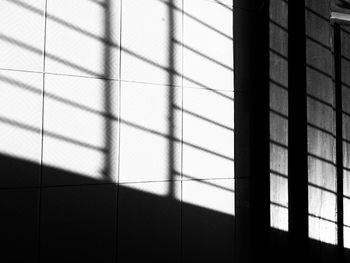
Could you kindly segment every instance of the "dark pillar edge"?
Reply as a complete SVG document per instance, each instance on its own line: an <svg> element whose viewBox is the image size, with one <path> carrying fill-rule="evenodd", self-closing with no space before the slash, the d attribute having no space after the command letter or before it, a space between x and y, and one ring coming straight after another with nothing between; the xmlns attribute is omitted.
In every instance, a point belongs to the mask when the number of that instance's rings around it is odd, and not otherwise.
<svg viewBox="0 0 350 263"><path fill-rule="evenodd" d="M336 169L337 177L337 222L338 230L337 228L338 251L339 262L344 262L344 243L343 220L344 216L343 212L343 130L343 123L342 88L342 80L341 45L341 29L339 24L335 22L334 27L334 70L335 86L336 120L336 155L337 165Z"/></svg>
<svg viewBox="0 0 350 263"><path fill-rule="evenodd" d="M236 209L235 214L236 226L235 243L237 254L237 262L255 262L267 260L269 251L270 229L270 172L269 125L269 1L265 1L257 10L235 9L234 24L234 50L235 76L234 80L235 90L235 173L236 177L246 177L235 181ZM263 1L257 0L257 4Z"/></svg>
<svg viewBox="0 0 350 263"><path fill-rule="evenodd" d="M289 209L289 240L290 252L289 259L294 262L307 259L308 253L308 156L307 139L308 135L307 128L307 95L306 72L306 33L305 0L295 1L289 1L288 29L289 27L289 44L288 55L289 59L288 72L289 99L288 100L289 127L288 138L289 149L288 168L289 180L288 187Z"/></svg>

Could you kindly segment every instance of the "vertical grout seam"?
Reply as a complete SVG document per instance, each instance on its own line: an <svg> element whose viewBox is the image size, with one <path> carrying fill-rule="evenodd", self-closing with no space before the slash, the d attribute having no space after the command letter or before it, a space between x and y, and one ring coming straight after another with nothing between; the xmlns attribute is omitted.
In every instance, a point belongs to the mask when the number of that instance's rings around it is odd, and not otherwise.
<svg viewBox="0 0 350 263"><path fill-rule="evenodd" d="M40 262L41 250L40 252L41 236L41 220L42 214L41 216L42 210L42 190L43 168L43 160L44 138L44 118L45 96L45 73L46 67L45 69L46 61L46 47L47 19L47 10L48 0L45 0L44 13L44 25L43 54L42 75L42 103L41 136L41 146L40 167L39 186L38 207L38 230L37 228L38 234L38 262Z"/></svg>

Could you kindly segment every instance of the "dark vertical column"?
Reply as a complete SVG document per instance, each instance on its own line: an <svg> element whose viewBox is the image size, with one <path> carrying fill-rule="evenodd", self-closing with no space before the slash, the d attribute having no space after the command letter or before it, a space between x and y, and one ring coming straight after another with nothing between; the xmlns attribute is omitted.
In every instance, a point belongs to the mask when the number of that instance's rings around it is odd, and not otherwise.
<svg viewBox="0 0 350 263"><path fill-rule="evenodd" d="M235 90L235 173L236 209L235 214L236 220L235 249L237 262L268 262L268 248L270 233L270 214L269 167L269 23L269 1L257 0L250 1L234 1L235 10L234 21L234 34Z"/></svg>
<svg viewBox="0 0 350 263"><path fill-rule="evenodd" d="M288 164L289 184L289 223L290 245L290 252L289 259L293 262L297 262L306 258L308 254L308 171L307 148L307 103L306 80L306 50L305 27L305 1L302 0L298 1L289 1L289 16L288 20L289 34L289 135L289 160Z"/></svg>
<svg viewBox="0 0 350 263"><path fill-rule="evenodd" d="M334 26L334 66L335 86L336 108L336 149L337 171L337 232L338 248L338 252L339 262L344 262L343 253L344 244L343 223L343 161L343 124L342 93L341 58L341 30L339 24L335 23Z"/></svg>

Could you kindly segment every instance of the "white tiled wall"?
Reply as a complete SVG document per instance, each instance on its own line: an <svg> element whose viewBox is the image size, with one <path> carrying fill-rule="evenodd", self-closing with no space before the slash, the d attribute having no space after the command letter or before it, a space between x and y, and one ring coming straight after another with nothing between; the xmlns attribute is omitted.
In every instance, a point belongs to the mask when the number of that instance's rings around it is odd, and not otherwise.
<svg viewBox="0 0 350 263"><path fill-rule="evenodd" d="M44 126L45 134L44 138L43 157L43 161L44 165L53 166L94 178L98 180L101 179L104 167L104 155L106 131L105 123L108 121L116 128L117 118L113 119L107 120L105 116L105 91L107 87L112 90L111 97L112 101L117 100L117 95L119 83L118 81L71 76L55 75L47 74L45 81ZM114 105L111 114L117 117L116 110L116 105ZM111 175L112 179L117 179L116 168ZM115 148L116 136L114 136L110 145ZM114 163L116 166L116 158L114 158Z"/></svg>
<svg viewBox="0 0 350 263"><path fill-rule="evenodd" d="M343 191L344 195L343 201L344 209L344 245L346 248L350 248L350 174L348 170L344 169L344 187Z"/></svg>
<svg viewBox="0 0 350 263"><path fill-rule="evenodd" d="M197 179L232 178L234 174L233 163L234 140L233 127L233 93L227 92L218 94L209 90L194 88L185 88L183 96L183 171L184 175Z"/></svg>
<svg viewBox="0 0 350 263"><path fill-rule="evenodd" d="M229 217L234 216L234 126L232 5L231 1L202 0L106 0L1 0L0 10L5 10L0 17L0 154L33 162L44 169L38 169L38 177L45 194L56 192L49 200L43 200L45 211L41 211L49 222L55 212L51 205L58 204L63 214L66 200L64 194L80 199L89 196L85 189L102 195L105 186L90 186L97 184L117 184L120 188L148 194L165 202L176 203L179 210L181 201L194 207ZM72 214L71 223L78 219L78 209L91 216L89 207L83 204ZM45 226L42 235L50 239L50 229ZM173 205L166 205L162 212L166 215ZM118 209L109 203L105 209ZM174 219L180 224L180 212L179 217ZM108 198L115 194L112 189ZM128 211L128 205L122 204L124 208ZM158 225L154 223L153 228L158 229Z"/></svg>
<svg viewBox="0 0 350 263"><path fill-rule="evenodd" d="M105 168L107 150L113 167L112 181L121 183L180 180L182 172L187 175L186 180L198 179L233 178L233 67L232 12L229 2L201 0L186 1L155 0L135 1L81 0L13 1L3 0L0 4L4 9L12 11L0 17L0 52L4 53L0 64L5 70L1 73L3 85L2 90L8 95L2 96L1 111L4 117L35 129L36 139L26 141L22 146L36 141L36 153L30 159L48 166L68 171L99 180ZM13 147L10 142L1 144L11 152L22 147ZM44 128L43 146L41 146L41 127ZM25 73L18 70L34 71L38 73ZM111 143L111 150L106 144L108 139ZM5 133L9 126L2 124ZM42 100L42 90L44 90L44 104ZM46 183L44 172L42 181ZM25 91L28 85L30 91Z"/></svg>
<svg viewBox="0 0 350 263"><path fill-rule="evenodd" d="M198 206L201 206L211 210L219 211L226 214L230 215L234 215L234 200L232 197L234 190L234 179L224 179L222 180L196 180L184 181L182 191L183 189L182 197L184 202Z"/></svg>
<svg viewBox="0 0 350 263"><path fill-rule="evenodd" d="M84 75L98 77L103 77L119 79L119 59L120 1L109 1L105 0L97 1L79 0L75 1L63 0L49 0L47 4L46 53L46 71L49 72L76 75ZM108 9L104 8L108 2ZM108 73L105 71L108 66ZM107 66L106 60L109 61Z"/></svg>
<svg viewBox="0 0 350 263"><path fill-rule="evenodd" d="M168 172L171 161L175 165L174 169L179 172L181 171L181 132L182 128L181 117L181 111L176 109L176 107L181 107L182 96L180 87L175 87L150 84L122 82L121 95L122 97L120 119L121 124L120 143L120 182L164 181L178 179L178 175L174 177ZM170 139L169 126L169 96L172 93L174 97L172 110L174 115L172 132L174 137ZM174 149L171 157L168 152L171 143Z"/></svg>
<svg viewBox="0 0 350 263"><path fill-rule="evenodd" d="M211 1L195 0L185 1L184 6L183 20L184 25L183 40L183 63L184 87L198 87L212 89L233 91L233 50L232 46L233 40L232 11L217 3Z"/></svg>
<svg viewBox="0 0 350 263"><path fill-rule="evenodd" d="M31 0L25 1L23 0L15 1L4 0L0 2L0 10L6 10L6 12L3 11L0 17L0 55L1 59L0 64L0 68L11 69L17 69L35 71L42 71L43 63L44 31L44 20L45 0Z"/></svg>
<svg viewBox="0 0 350 263"><path fill-rule="evenodd" d="M42 74L14 71L0 70L0 135L0 150L2 154L35 162L40 163L41 150L42 96L42 89L43 83L42 78Z"/></svg>
<svg viewBox="0 0 350 263"><path fill-rule="evenodd" d="M121 58L122 63L121 70L121 79L126 80L171 85L181 85L182 63L182 52L181 45L176 44L174 40L182 42L182 2L179 0L172 1L168 0L144 0L142 1L134 0L123 1L121 43L122 47ZM169 70L174 69L173 80L169 80ZM171 20L170 12L174 14ZM173 63L172 64L170 56L172 56ZM172 2L173 8L169 7Z"/></svg>

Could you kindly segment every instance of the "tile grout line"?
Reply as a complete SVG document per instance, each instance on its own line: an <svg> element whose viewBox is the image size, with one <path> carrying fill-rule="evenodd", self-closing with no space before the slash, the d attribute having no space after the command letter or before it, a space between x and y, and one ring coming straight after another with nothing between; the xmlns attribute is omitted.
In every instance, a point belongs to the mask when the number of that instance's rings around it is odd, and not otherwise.
<svg viewBox="0 0 350 263"><path fill-rule="evenodd" d="M184 71L184 45L183 47L184 41L184 0L182 0L181 21L182 30L181 32L182 36L181 43L182 41L181 48L181 80L181 90L182 94L181 99L181 161L180 190L180 194L181 198L180 203L180 262L182 263L183 261L183 133L184 135L183 128L183 117L184 89L183 85L184 83L184 77L183 79Z"/></svg>
<svg viewBox="0 0 350 263"><path fill-rule="evenodd" d="M115 249L116 257L116 262L118 261L119 251L118 246L119 248L119 237L118 233L119 227L119 206L120 184L120 161L121 149L120 145L121 137L121 124L120 120L121 116L121 103L122 83L121 76L122 72L121 68L122 60L122 14L123 0L120 0L119 3L120 4L119 9L119 64L119 68L118 73L119 71L118 99L117 97L118 103L118 113L117 113L119 116L118 125L117 152L118 156L117 163L117 175L116 204L116 251Z"/></svg>
<svg viewBox="0 0 350 263"><path fill-rule="evenodd" d="M50 185L42 186L41 187L43 189L55 188L68 187L82 187L97 186L116 185L125 186L127 187L133 185L141 184L156 183L166 183L170 181L168 180L155 180L153 181L145 181L135 182L137 181L129 182L125 182L119 183L113 182L97 183L75 184ZM200 182L213 181L234 180L238 178L208 178L202 179L204 178L199 178L197 179L186 179L182 180L180 179L176 180L172 180L173 182L177 182L181 184L181 182ZM24 186L20 187L0 187L0 191L7 191L16 190L23 189L21 190L39 189L40 187L41 186Z"/></svg>
<svg viewBox="0 0 350 263"><path fill-rule="evenodd" d="M148 82L144 81L134 80L125 80L121 79L107 78L96 76L81 75L62 73L49 72L45 72L45 74L46 75L60 76L65 77L80 78L84 78L98 80L106 80L124 83L131 83L142 84L158 86L169 86L169 84L163 83ZM226 93L239 93L240 91L239 90L233 91L235 90L218 89L210 88L206 88L194 85L192 86L175 85L177 84L171 86L174 87L186 89L194 89L212 91L216 91ZM24 73L43 74L44 72L40 71L37 71L20 69L0 68L0 72L3 71L20 72ZM183 76L181 76L181 79L183 79Z"/></svg>
<svg viewBox="0 0 350 263"><path fill-rule="evenodd" d="M42 90L42 105L41 136L41 145L40 168L39 185L38 208L38 230L37 228L38 234L38 260L36 260L40 263L41 259L41 229L42 207L42 190L43 170L43 166L44 134L44 118L45 96L45 73L46 51L46 47L47 19L47 10L48 0L45 0L44 13L44 26L43 53L42 76L42 85L43 83Z"/></svg>

